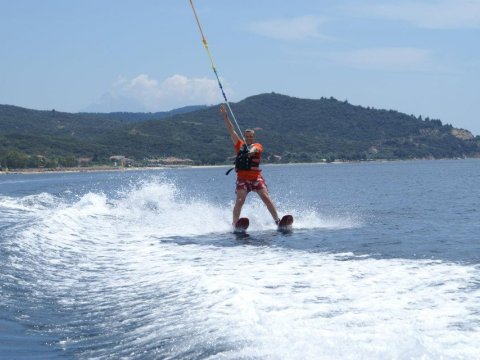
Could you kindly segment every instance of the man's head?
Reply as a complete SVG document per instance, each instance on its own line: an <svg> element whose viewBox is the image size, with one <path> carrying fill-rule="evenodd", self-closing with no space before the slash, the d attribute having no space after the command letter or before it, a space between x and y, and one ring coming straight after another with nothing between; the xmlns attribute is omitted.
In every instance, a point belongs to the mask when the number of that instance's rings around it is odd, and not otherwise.
<svg viewBox="0 0 480 360"><path fill-rule="evenodd" d="M250 145L254 143L255 138L255 134L254 130L250 129L246 129L244 133L245 137L245 142L246 140L247 145Z"/></svg>

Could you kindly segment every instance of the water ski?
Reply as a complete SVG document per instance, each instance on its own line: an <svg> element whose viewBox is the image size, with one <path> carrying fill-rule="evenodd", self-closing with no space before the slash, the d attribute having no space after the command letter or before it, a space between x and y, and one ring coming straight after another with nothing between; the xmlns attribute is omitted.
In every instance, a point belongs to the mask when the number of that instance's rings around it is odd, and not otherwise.
<svg viewBox="0 0 480 360"><path fill-rule="evenodd" d="M283 232L287 232L292 230L293 218L293 216L291 215L284 215L280 221L277 226L277 230Z"/></svg>
<svg viewBox="0 0 480 360"><path fill-rule="evenodd" d="M235 234L245 234L245 233L249 226L249 219L247 218L240 218L236 223L234 227L233 232Z"/></svg>

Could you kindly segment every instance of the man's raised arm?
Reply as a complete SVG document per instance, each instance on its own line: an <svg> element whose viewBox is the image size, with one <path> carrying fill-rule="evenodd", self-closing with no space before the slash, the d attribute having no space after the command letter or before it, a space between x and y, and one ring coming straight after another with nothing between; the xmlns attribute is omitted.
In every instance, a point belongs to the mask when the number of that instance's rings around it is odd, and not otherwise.
<svg viewBox="0 0 480 360"><path fill-rule="evenodd" d="M234 129L233 125L230 120L228 116L228 113L224 105L221 105L220 109L220 113L223 115L224 121L231 138L234 145L236 145L238 141L241 141L241 139L238 135Z"/></svg>

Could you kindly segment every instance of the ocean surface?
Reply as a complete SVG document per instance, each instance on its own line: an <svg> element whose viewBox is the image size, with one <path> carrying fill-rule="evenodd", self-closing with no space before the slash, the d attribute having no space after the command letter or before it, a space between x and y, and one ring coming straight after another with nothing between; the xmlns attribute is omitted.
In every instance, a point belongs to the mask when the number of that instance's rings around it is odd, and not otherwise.
<svg viewBox="0 0 480 360"><path fill-rule="evenodd" d="M295 218L293 233L278 234L268 212L255 194L249 195L242 214L250 218L248 237L230 234L231 213L234 195L234 174L224 175L226 168L190 168L141 171L0 175L0 359L480 359L480 160L454 160L274 166L264 166L264 175L280 214L291 213Z"/></svg>

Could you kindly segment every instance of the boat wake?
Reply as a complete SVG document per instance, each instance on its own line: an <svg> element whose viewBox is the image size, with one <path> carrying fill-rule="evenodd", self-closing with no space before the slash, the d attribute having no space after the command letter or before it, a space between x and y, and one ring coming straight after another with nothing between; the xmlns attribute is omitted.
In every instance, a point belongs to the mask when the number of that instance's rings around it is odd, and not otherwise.
<svg viewBox="0 0 480 360"><path fill-rule="evenodd" d="M230 200L222 204L207 200L200 194L192 197L184 195L174 183L164 180L159 182L151 181L137 184L109 195L102 192L90 192L78 197L61 198L45 193L20 198L0 197L0 213L6 218L11 218L16 220L20 217L29 220L25 230L27 237L41 238L50 241L60 238L64 240L81 237L92 240L103 238L121 238L130 235L136 238L141 237L148 238L153 236L157 239L176 236L183 237L200 236L215 233L225 233L231 231L231 210L234 203ZM361 226L361 221L350 216L333 218L321 215L318 211L287 203L279 203L279 214L289 213L295 217L295 229L341 229ZM242 215L250 218L250 232L274 229L273 222L263 203L253 195L244 208Z"/></svg>
<svg viewBox="0 0 480 360"><path fill-rule="evenodd" d="M172 238L207 237L211 234L230 231L231 204L221 205L198 196L189 198L173 184L166 181L147 181L109 195L96 191L81 195L61 197L44 194L19 198L0 197L0 212L10 223L1 230L1 289L0 308L10 309L15 316L8 318L28 327L29 331L49 339L49 346L65 355L80 358L241 358L404 358L475 357L479 338L478 323L480 319L476 306L480 300L478 267L437 261L374 258L358 256L350 252L334 254L273 246L217 246L165 241ZM297 211L294 206L280 204L281 208L294 214L300 228L336 229L358 227L361 223L352 219L333 219L326 221L313 210ZM253 199L245 213L252 219L253 231L262 231L271 225L269 215L259 201Z"/></svg>

